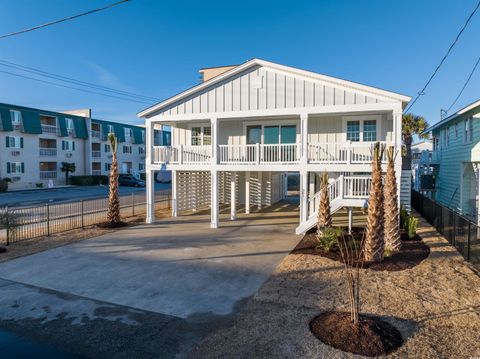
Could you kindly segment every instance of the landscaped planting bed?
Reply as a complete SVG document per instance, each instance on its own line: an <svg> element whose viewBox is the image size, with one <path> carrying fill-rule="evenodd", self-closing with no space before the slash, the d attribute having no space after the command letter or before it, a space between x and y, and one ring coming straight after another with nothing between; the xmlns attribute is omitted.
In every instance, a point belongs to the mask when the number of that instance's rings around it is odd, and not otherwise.
<svg viewBox="0 0 480 359"><path fill-rule="evenodd" d="M430 250L429 256L413 267L397 271L362 269L360 280L360 295L361 301L360 318L375 318L389 324L402 335L403 345L397 348L383 348L386 358L467 358L480 356L480 279L458 253L425 221L421 220L417 232ZM352 358L353 354L337 349L333 338L348 345L356 333L346 330L345 334L336 338L317 337L313 327L319 323L325 326L325 321L319 322L314 319L328 318L328 313L351 313L343 263L323 256L300 252L298 248L283 260L269 279L241 311L232 326L221 330L206 338L191 355L196 358L248 357L263 358ZM379 342L373 343L364 338L360 341L367 349L380 348ZM339 324L338 314L333 322ZM361 347L358 343L352 347Z"/></svg>

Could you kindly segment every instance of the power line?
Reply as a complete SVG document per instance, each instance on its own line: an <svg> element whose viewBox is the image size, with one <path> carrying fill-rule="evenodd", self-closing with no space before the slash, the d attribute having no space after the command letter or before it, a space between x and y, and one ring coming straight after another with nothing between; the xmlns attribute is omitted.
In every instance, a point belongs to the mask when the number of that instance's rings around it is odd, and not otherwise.
<svg viewBox="0 0 480 359"><path fill-rule="evenodd" d="M122 0L115 3L110 4L101 8L94 9L83 13L71 16L43 24L29 28L5 34L0 36L0 39L17 35L29 32L50 26L60 23L78 18L84 16L101 11L108 9L113 7L127 2L132 0Z"/></svg>
<svg viewBox="0 0 480 359"><path fill-rule="evenodd" d="M463 32L476 12L480 6L480 0L479 0L476 6L472 12L467 19L460 31L457 35L454 41L450 46L431 76L421 91L418 92L415 98L407 107L403 112L408 112L414 105L417 101L419 97L425 94L425 90L436 75L442 65L449 55L451 51L458 41Z"/></svg>
<svg viewBox="0 0 480 359"><path fill-rule="evenodd" d="M450 106L446 111L446 113L448 113L458 100L462 94L472 77L474 73L480 62L480 57L479 57L476 62L466 81L455 99Z"/></svg>
<svg viewBox="0 0 480 359"><path fill-rule="evenodd" d="M145 104L150 105L154 104L153 103L124 97L116 96L98 92L88 90L80 88L65 85L52 82L27 76L19 74L12 73L7 71L0 70L0 73L2 73L27 79L36 81L56 86L80 91L88 93L100 95L118 99Z"/></svg>
<svg viewBox="0 0 480 359"><path fill-rule="evenodd" d="M160 99L154 97L146 96L112 88L88 82L65 76L49 72L35 68L14 63L6 60L0 59L0 65L8 67L49 78L86 87L108 92L124 96L136 98L142 100L158 102Z"/></svg>

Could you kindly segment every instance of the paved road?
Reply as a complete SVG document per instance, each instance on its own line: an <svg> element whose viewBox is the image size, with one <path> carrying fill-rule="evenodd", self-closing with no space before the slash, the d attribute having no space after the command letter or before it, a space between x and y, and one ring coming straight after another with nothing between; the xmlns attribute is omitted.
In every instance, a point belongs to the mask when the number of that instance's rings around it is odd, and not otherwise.
<svg viewBox="0 0 480 359"><path fill-rule="evenodd" d="M99 197L104 197L108 195L108 186L80 186L75 187L52 189L45 189L22 191L9 192L0 194L0 207L7 206L11 207L22 206L30 206L38 204L43 204L47 202L62 202L76 200L87 199ZM144 193L146 188L137 188L120 186L120 196L129 195L132 193ZM170 183L156 183L155 189L158 190L171 188Z"/></svg>

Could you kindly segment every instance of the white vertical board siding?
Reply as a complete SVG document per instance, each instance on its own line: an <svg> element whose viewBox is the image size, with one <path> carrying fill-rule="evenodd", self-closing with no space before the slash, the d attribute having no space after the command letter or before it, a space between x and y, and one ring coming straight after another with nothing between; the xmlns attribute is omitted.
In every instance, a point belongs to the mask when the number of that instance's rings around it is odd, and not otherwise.
<svg viewBox="0 0 480 359"><path fill-rule="evenodd" d="M364 104L389 101L384 98L320 80L302 76L296 76L263 67L256 67L235 75L222 81L187 98L178 101L160 111L162 115L191 114L255 110L310 107L311 106L323 106ZM257 88L254 84L260 84Z"/></svg>

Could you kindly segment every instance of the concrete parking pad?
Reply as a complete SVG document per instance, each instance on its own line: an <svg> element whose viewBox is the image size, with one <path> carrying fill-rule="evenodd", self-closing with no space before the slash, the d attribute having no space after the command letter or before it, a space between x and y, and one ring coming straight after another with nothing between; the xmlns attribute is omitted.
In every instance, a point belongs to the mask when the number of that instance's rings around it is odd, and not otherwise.
<svg viewBox="0 0 480 359"><path fill-rule="evenodd" d="M209 213L184 216L150 225L137 226L0 264L0 278L114 304L185 318L203 314L226 315L231 313L236 303L254 294L278 264L289 252L300 238L293 234L298 221L298 213L293 205L282 204L272 209L248 215L240 214L236 221L229 221L225 213L221 217L222 221L219 229L209 229Z"/></svg>

